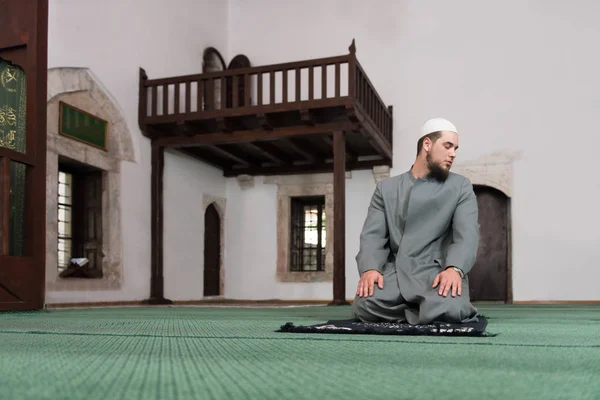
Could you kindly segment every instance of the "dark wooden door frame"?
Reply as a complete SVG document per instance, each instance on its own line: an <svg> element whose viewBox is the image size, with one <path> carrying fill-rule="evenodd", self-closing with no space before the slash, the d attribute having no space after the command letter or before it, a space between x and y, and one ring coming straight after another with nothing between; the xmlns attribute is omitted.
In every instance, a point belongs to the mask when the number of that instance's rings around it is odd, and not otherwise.
<svg viewBox="0 0 600 400"><path fill-rule="evenodd" d="M512 252L512 214L511 210L512 198L508 195L506 204L507 210L506 209L507 215L507 297L506 304L513 304L513 285Z"/></svg>
<svg viewBox="0 0 600 400"><path fill-rule="evenodd" d="M25 190L25 257L12 257L0 252L1 279L5 279L27 297L15 302L0 303L0 310L8 311L19 310L32 310L44 308L45 298L46 244L46 159L47 135L46 131L47 87L48 0L13 0L2 2L2 9L0 15L0 26L4 33L0 35L0 57L23 68L26 78L26 152L22 153L3 148L0 149L0 157L3 157L4 173L2 179L4 186L0 192L4 197L4 201L8 201L8 192L10 176L10 159L28 165ZM2 247L6 248L7 237L4 237Z"/></svg>
<svg viewBox="0 0 600 400"><path fill-rule="evenodd" d="M163 247L164 242L163 237L164 206L163 201L164 189L163 185L164 171L164 155L165 147L153 140L151 146L151 270L150 297L143 302L147 304L172 304L171 300L164 297L164 287L163 264L164 260ZM345 233L346 189L345 185L346 165L346 144L344 131L334 131L333 136L334 160L334 231L333 250L334 256L333 299L328 305L345 305L349 304L345 297Z"/></svg>
<svg viewBox="0 0 600 400"><path fill-rule="evenodd" d="M513 277L512 268L512 221L511 204L512 198L502 191L492 186L484 184L473 184L475 191L477 191L477 187L488 188L498 192L505 196L506 214L506 264L507 262L506 271L506 291L505 295L506 299L506 304L513 304L513 282L512 275Z"/></svg>

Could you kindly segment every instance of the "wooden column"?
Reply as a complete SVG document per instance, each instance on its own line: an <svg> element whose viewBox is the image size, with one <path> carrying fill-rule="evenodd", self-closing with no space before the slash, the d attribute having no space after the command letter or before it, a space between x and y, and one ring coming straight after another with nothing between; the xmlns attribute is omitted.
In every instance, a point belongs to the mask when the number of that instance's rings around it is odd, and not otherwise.
<svg viewBox="0 0 600 400"><path fill-rule="evenodd" d="M336 131L333 135L334 173L334 230L333 234L334 244L333 300L329 305L344 305L349 304L345 298L345 183L346 161L346 149L344 131Z"/></svg>
<svg viewBox="0 0 600 400"><path fill-rule="evenodd" d="M164 298L163 256L163 192L164 158L164 147L159 145L153 140L151 154L151 270L150 293L150 298L144 301L148 304L172 304L172 301Z"/></svg>

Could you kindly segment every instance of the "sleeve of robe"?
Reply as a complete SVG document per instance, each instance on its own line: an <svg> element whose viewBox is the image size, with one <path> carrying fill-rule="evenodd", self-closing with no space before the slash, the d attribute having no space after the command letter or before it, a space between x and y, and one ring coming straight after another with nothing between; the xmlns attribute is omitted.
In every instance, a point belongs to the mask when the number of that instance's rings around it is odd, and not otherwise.
<svg viewBox="0 0 600 400"><path fill-rule="evenodd" d="M360 250L356 257L358 267L359 275L361 275L366 271L374 269L382 273L389 256L389 236L384 203L381 191L380 183L378 183L371 200L366 219L363 226L360 237Z"/></svg>
<svg viewBox="0 0 600 400"><path fill-rule="evenodd" d="M447 268L454 266L461 269L465 275L471 270L476 260L479 241L478 206L471 182L465 178L461 188L461 194L452 220L453 240L447 250L446 263Z"/></svg>

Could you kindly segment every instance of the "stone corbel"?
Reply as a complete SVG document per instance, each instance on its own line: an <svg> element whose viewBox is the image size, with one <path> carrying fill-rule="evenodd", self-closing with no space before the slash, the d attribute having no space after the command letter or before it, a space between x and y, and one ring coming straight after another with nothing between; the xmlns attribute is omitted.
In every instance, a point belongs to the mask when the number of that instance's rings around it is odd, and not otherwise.
<svg viewBox="0 0 600 400"><path fill-rule="evenodd" d="M237 178L238 183L241 189L244 190L254 187L254 177L250 175L238 175Z"/></svg>

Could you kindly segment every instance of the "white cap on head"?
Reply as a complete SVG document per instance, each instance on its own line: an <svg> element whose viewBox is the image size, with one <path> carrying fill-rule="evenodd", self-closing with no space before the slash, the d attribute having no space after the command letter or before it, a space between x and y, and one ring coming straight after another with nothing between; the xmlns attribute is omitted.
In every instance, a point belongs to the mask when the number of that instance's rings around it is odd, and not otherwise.
<svg viewBox="0 0 600 400"><path fill-rule="evenodd" d="M445 119L441 118L434 118L427 121L423 126L419 135L419 139L428 134L439 131L450 131L458 134L456 127L449 121Z"/></svg>

